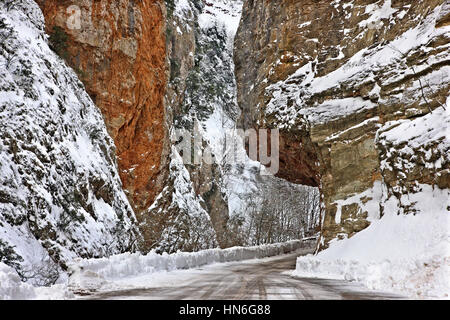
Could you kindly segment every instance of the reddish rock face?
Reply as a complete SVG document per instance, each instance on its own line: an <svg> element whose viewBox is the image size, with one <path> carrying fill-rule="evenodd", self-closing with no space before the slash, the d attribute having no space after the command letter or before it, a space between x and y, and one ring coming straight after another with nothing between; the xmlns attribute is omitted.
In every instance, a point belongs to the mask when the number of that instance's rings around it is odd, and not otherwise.
<svg viewBox="0 0 450 320"><path fill-rule="evenodd" d="M164 3L153 0L79 0L73 1L37 0L45 16L48 35L62 43L57 44L60 56L75 70L85 85L88 92L103 114L110 134L115 141L121 178L130 200L138 214L147 208L161 190L161 185L157 181L162 165L162 157L166 135L164 101L166 81L166 63ZM79 28L69 24L79 17Z"/></svg>

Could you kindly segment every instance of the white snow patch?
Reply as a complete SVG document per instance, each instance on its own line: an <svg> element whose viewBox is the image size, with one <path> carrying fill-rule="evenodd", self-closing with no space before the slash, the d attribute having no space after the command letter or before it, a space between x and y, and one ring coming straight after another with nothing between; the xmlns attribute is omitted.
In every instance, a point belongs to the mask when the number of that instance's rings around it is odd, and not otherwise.
<svg viewBox="0 0 450 320"><path fill-rule="evenodd" d="M330 100L326 101L320 105L316 107L300 109L299 114L305 115L309 122L313 125L323 124L335 120L346 117L350 115L358 113L364 110L376 108L377 104L359 97L354 98L349 98Z"/></svg>
<svg viewBox="0 0 450 320"><path fill-rule="evenodd" d="M450 298L450 213L446 210L449 203L449 195L448 190L434 189L427 185L422 185L422 192L409 195L411 202L417 202L417 206L421 213L416 215L398 215L395 206L380 219L372 222L369 227L350 238L331 243L329 248L321 252L317 256L310 255L298 258L294 276L331 278L358 281L372 289L396 292L417 298Z"/></svg>

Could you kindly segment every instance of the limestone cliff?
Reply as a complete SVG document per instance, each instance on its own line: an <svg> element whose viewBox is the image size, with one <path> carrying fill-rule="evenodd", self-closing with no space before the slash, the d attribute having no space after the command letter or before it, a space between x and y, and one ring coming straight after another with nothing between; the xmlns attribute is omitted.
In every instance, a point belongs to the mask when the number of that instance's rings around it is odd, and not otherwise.
<svg viewBox="0 0 450 320"><path fill-rule="evenodd" d="M149 207L163 187L162 172L166 164L167 150L167 131L164 98L166 83L165 64L166 60L165 31L165 5L163 1L147 0L142 1L128 0L113 1L107 0L96 1L90 0L62 1L50 0L37 0L45 16L46 28L55 49L76 72L85 85L88 93L102 112L110 135L115 140L121 179L136 212L140 213Z"/></svg>
<svg viewBox="0 0 450 320"><path fill-rule="evenodd" d="M121 178L139 220L144 242L139 245L142 251L157 249L162 251L193 250L217 246L217 238L222 246L226 246L224 237L228 215L228 208L222 188L221 170L217 165L183 166L168 134L175 128L192 129L193 122L200 118L204 121L214 112L214 103L232 112L235 105L229 89L221 94L220 90L234 80L230 49L224 48L233 39L215 26L204 29L199 24L200 15L208 15L214 20L215 14L207 13L211 5L198 1L127 1L65 1L37 0L46 18L46 27L53 48L76 72L94 101L101 110L110 133L116 144ZM220 74L214 77L212 71L215 67L212 63L224 63L223 70L227 76ZM207 68L204 60L211 64Z"/></svg>
<svg viewBox="0 0 450 320"><path fill-rule="evenodd" d="M229 162L224 157L230 146L225 143L227 131L233 129L239 114L236 98L237 91L234 73L233 50L234 36L238 27L242 5L241 0L219 0L214 2L198 1L166 1L167 11L167 78L166 105L172 126L171 132L181 129L192 132L197 125L202 151L211 150L216 160L212 165L202 161L198 164L180 162L179 141L174 141L166 186L146 215L148 222L157 227L149 230L148 238L152 239L153 247L161 251L196 250L213 246L253 245L298 238L315 228L314 214L316 190L295 185L270 177L259 176L260 163L249 161L241 148L242 155L246 160L241 163ZM273 198L274 190L282 190L286 194Z"/></svg>
<svg viewBox="0 0 450 320"><path fill-rule="evenodd" d="M40 285L51 285L59 276L60 267L64 269L71 260L77 257L101 257L137 249L135 245L140 238L136 225L136 218L123 190L118 172L114 144L108 133L100 112L84 89L76 74L49 48L43 16L37 4L30 0L0 2L0 131L0 261L14 267L24 279Z"/></svg>
<svg viewBox="0 0 450 320"><path fill-rule="evenodd" d="M192 251L220 246L250 245L290 240L314 233L317 225L317 190L295 185L277 178L260 176L261 164L246 157L243 145L238 148L244 162L228 161L226 155L231 146L226 143L227 130L234 129L239 114L233 56L233 40L240 20L242 0L203 1L101 0L58 1L54 0L6 0L0 3L0 61L4 67L0 84L0 123L0 261L6 260L20 272L24 281L35 277L32 270L54 270L66 266L74 257L101 257L121 252L139 250L144 253L154 249L159 252ZM197 127L201 152L210 152L216 160L211 164L204 159L199 163L185 163L174 134L179 128L191 132ZM274 190L284 190L278 197ZM310 184L318 184L314 177Z"/></svg>
<svg viewBox="0 0 450 320"><path fill-rule="evenodd" d="M277 127L281 129L280 157L281 161L279 176L294 182L320 187L324 206L320 248L325 248L332 239L349 237L368 226L371 220L383 214L384 210L394 210L405 213L415 212L414 201L408 199L430 187L448 190L450 186L448 129L449 113L448 101L450 65L449 44L449 2L444 0L408 1L375 0L331 1L284 1L246 0L244 4L242 19L235 42L235 58L239 105L242 111L241 123L243 127Z"/></svg>
<svg viewBox="0 0 450 320"><path fill-rule="evenodd" d="M234 74L233 41L239 23L242 1L222 0L212 3L197 0L187 1L82 0L72 1L37 0L45 17L50 46L77 74L94 102L101 110L109 133L116 145L120 176L127 195L137 217L143 238L138 247L144 252L154 249L159 251L196 250L218 246L224 247L240 244L252 244L275 239L291 239L306 231L298 223L287 236L281 227L263 239L260 232L257 240L248 235L255 226L249 214L260 210L248 205L247 199L271 202L264 194L282 185L291 195L284 205L297 209L296 204L305 201L311 189L300 188L276 179L259 177L260 164L251 161L243 165L224 162L226 130L234 128L239 112L236 101L236 83ZM188 164L181 161L181 152L177 149L179 142L171 139L178 128L190 131L196 126L200 129L202 151L209 149L219 161L208 165L204 160L199 164ZM306 161L297 161L295 152L288 155L308 173L291 181L317 186L319 180L316 165L310 166ZM312 147L303 152L305 160L316 156ZM295 139L283 137L284 144L295 144ZM305 146L310 146L309 137L304 135ZM276 221L275 213L271 213L270 221ZM291 221L302 220L303 216L299 215ZM290 170L290 176L298 175L295 170ZM312 222L308 229L314 229Z"/></svg>

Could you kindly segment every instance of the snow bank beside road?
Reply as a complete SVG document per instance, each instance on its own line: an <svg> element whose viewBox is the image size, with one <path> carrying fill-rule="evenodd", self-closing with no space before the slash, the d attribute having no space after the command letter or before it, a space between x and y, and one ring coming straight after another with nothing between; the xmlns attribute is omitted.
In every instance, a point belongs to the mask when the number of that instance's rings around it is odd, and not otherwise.
<svg viewBox="0 0 450 320"><path fill-rule="evenodd" d="M73 297L73 293L72 295L62 283L51 287L35 287L27 283L22 282L20 278L14 269L0 262L0 300L55 300L68 299Z"/></svg>
<svg viewBox="0 0 450 320"><path fill-rule="evenodd" d="M122 279L126 277L131 277L139 275L156 273L156 272L195 268L210 264L256 259L270 257L295 251L306 246L304 241L297 240L283 243L249 247L236 247L224 249L210 249L192 253L180 252L173 254L165 254L161 255L151 252L145 256L138 253L127 253L113 256L108 258L76 260L74 264L70 266L71 275L69 278L69 286L73 291L86 290L95 290L101 287L109 281Z"/></svg>
<svg viewBox="0 0 450 320"><path fill-rule="evenodd" d="M447 190L437 189L433 190L424 190L427 195L426 200L419 201L423 207L418 215L398 215L394 212L388 213L378 221L373 221L368 228L358 233L351 238L331 243L329 248L314 256L310 255L298 258L296 270L292 275L304 277L316 277L342 279L361 282L371 289L396 292L416 298L450 298L450 214L447 210L448 200Z"/></svg>

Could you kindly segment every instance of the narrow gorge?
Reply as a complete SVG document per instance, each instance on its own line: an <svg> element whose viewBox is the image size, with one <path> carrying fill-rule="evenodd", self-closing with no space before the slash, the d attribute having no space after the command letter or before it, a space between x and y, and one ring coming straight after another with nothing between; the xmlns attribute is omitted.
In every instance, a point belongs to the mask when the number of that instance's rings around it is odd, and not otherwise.
<svg viewBox="0 0 450 320"><path fill-rule="evenodd" d="M446 0L299 0L272 1L266 0L0 0L0 261L15 269L22 279L37 285L50 285L67 272L72 260L108 257L127 252L154 253L194 252L206 249L271 244L306 238L316 238L316 254L340 240L350 239L387 215L422 215L429 210L428 202L433 199L433 211L449 213L450 165L449 125L450 121L450 2ZM248 156L248 142L239 136L239 130L279 129L279 169L275 175L266 174L263 164ZM181 148L190 139L204 155L210 152L213 162ZM182 132L197 132L187 141L178 135ZM232 150L240 161L229 161ZM230 134L238 144L227 144Z"/></svg>

